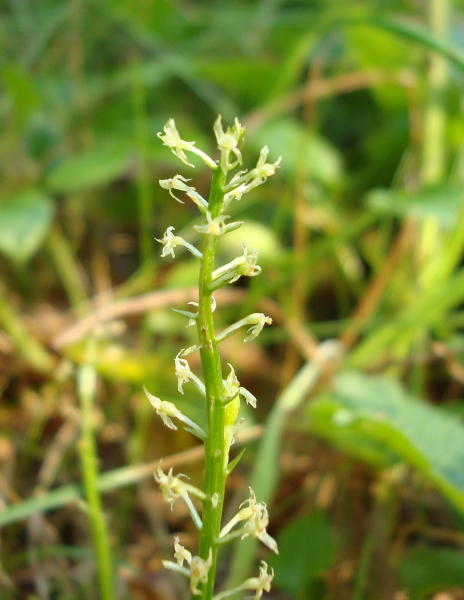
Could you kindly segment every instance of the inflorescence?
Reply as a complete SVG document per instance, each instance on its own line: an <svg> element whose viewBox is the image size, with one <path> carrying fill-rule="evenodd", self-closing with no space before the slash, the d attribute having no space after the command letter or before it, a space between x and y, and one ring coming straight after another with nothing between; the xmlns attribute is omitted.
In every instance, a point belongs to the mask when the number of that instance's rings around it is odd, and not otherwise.
<svg viewBox="0 0 464 600"><path fill-rule="evenodd" d="M240 200L242 196L263 183L274 174L280 163L280 158L274 163L267 163L269 150L266 145L261 151L256 167L250 170L241 170L227 182L227 173L242 164L241 146L246 129L236 119L233 126L224 131L220 116L213 125L220 156L216 161L196 147L194 142L182 141L173 119L169 119L159 137L184 164L193 167L185 153L195 153L212 171L222 171L221 200L219 210L210 211L210 203L189 184L191 180L179 175L158 182L176 201L184 203L174 192L183 193L194 202L206 219L205 224L193 227L201 235L217 238L241 227L242 221L226 222L230 217L223 212L233 200ZM194 596L200 596L211 575L214 555L218 547L238 538L255 537L277 554L277 544L267 531L269 520L266 504L257 502L254 491L250 488L249 498L240 506L236 515L217 532L204 558L194 556L181 545L177 536L174 542L174 561L164 561L164 567L188 577L191 591ZM218 493L209 495L186 481L187 477L183 474L173 475L171 468L166 474L160 464L153 476L161 488L163 498L172 506L179 497L185 502L195 525L201 531L203 526L202 519L191 498L203 504L203 510L223 506ZM239 383L233 367L229 364L229 374L222 380L222 396L214 399L225 407L234 406L232 422L226 422L222 438L225 442L224 471L227 476L229 450L237 424L238 407L240 397L255 409L257 402L256 397ZM230 262L211 271L208 293L235 282L241 277L254 277L261 273L256 249L249 251L244 240L242 254ZM210 434L182 413L173 403L161 400L144 389L148 399L167 427L177 429L174 420L180 421L188 431L205 442ZM203 397L208 398L207 386L191 369L186 357L202 348L201 338L200 343L180 351L173 361L178 384L178 392L184 394L184 384L193 383ZM223 341L243 327L247 328L245 342L255 339L266 324L272 324L272 319L262 313L252 313L215 335L215 343ZM268 565L262 561L258 577L248 578L238 587L216 594L212 600L220 600L245 589L255 591L254 600L260 600L264 591L269 591L274 574L272 569L268 572ZM174 227L170 226L159 241L163 246L161 256L175 256L175 249L182 245L201 262L204 258L202 252L181 237L174 235ZM188 326L197 324L201 308L197 312L175 310L189 319ZM212 294L207 304L211 312L217 307ZM199 307L199 303L191 302L194 306Z"/></svg>

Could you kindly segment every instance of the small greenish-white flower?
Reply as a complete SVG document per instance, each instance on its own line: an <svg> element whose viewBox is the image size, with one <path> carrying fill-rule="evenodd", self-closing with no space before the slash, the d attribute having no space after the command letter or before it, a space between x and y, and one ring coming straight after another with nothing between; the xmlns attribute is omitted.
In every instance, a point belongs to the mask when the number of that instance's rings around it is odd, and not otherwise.
<svg viewBox="0 0 464 600"><path fill-rule="evenodd" d="M276 169L280 166L280 164L282 157L279 157L275 163L266 163L269 152L269 148L265 145L260 152L260 156L258 160L256 168L251 170L248 175L255 179L259 180L260 183L264 183L267 179L269 177L275 174Z"/></svg>
<svg viewBox="0 0 464 600"><path fill-rule="evenodd" d="M176 418L188 426L185 429L203 440L206 438L206 432L200 427L185 415L171 402L161 400L157 397L148 392L148 391L144 385L144 391L150 403L161 418L164 424L171 429L177 430L177 426L173 423L172 418Z"/></svg>
<svg viewBox="0 0 464 600"><path fill-rule="evenodd" d="M170 254L175 258L174 248L180 245L186 247L192 254L198 258L202 258L202 253L189 243L181 237L177 236L172 233L176 229L172 226L169 226L164 234L163 238L159 239L155 238L158 242L162 243L164 247L160 256L164 257Z"/></svg>
<svg viewBox="0 0 464 600"><path fill-rule="evenodd" d="M159 183L162 188L169 190L169 194L177 201L183 204L183 201L178 198L173 192L172 190L184 191L197 205L204 213L207 210L208 204L206 200L197 192L195 188L187 185L186 182L191 181L191 179L187 179L181 175L176 175L172 178L163 180L159 180Z"/></svg>
<svg viewBox="0 0 464 600"><path fill-rule="evenodd" d="M162 188L169 190L169 194L177 201L183 204L183 201L178 198L173 192L173 189L186 192L191 191L195 191L195 188L187 185L186 182L191 181L191 179L188 179L178 174L171 178L163 180L159 180L159 183Z"/></svg>
<svg viewBox="0 0 464 600"><path fill-rule="evenodd" d="M174 541L174 546L175 550L174 557L176 558L178 566L182 567L185 560L190 566L192 560L192 554L180 544L180 540L178 536L175 536Z"/></svg>
<svg viewBox="0 0 464 600"><path fill-rule="evenodd" d="M185 151L191 152L199 156L210 168L215 169L217 168L217 164L206 154L194 146L196 142L189 142L182 140L177 130L174 119L170 118L164 126L164 136L160 131L157 135L162 140L164 145L168 146L175 155L185 164L194 168L194 165L188 162L188 160Z"/></svg>
<svg viewBox="0 0 464 600"><path fill-rule="evenodd" d="M177 430L176 426L173 422L171 418L176 418L182 420L183 415L179 409L172 403L167 401L163 401L151 394L144 386L144 390L146 395L149 400L155 411L161 418L164 424L170 429Z"/></svg>
<svg viewBox="0 0 464 600"><path fill-rule="evenodd" d="M175 373L178 380L178 391L182 394L184 393L183 386L187 381L192 380L195 384L203 396L206 396L206 392L205 387L203 383L190 369L188 361L185 359L180 358L185 349L182 349L174 359L175 365Z"/></svg>
<svg viewBox="0 0 464 600"><path fill-rule="evenodd" d="M242 156L238 146L242 139L245 133L245 127L242 126L236 118L233 126L227 128L225 133L223 129L221 116L218 116L214 124L214 131L216 136L218 148L221 152L221 158L220 163L222 171L225 174L236 166L242 163ZM230 162L230 154L232 153L235 157L235 162Z"/></svg>
<svg viewBox="0 0 464 600"><path fill-rule="evenodd" d="M260 334L265 324L271 325L273 321L271 317L267 316L262 313L255 313L248 316L248 324L255 322L248 330L249 335L243 340L246 342L252 341L254 339Z"/></svg>
<svg viewBox="0 0 464 600"><path fill-rule="evenodd" d="M213 289L223 286L222 285L234 283L236 281L242 276L254 277L261 273L261 267L257 265L258 255L257 249L254 249L249 255L246 242L243 242L243 249L244 251L242 256L236 258L232 261L213 271L212 277Z"/></svg>
<svg viewBox="0 0 464 600"><path fill-rule="evenodd" d="M250 190L249 184L242 183L236 187L229 192L225 194L224 199L224 207L226 208L232 200L241 200L242 196Z"/></svg>
<svg viewBox="0 0 464 600"><path fill-rule="evenodd" d="M207 583L208 579L208 573L212 564L212 552L210 547L207 561L198 556L194 556L179 543L179 538L175 537L175 552L174 556L178 562L167 561L163 561L163 565L168 569L184 575L190 578L190 590L193 595L201 595L201 591L197 588L199 583ZM184 560L189 565L189 569L183 566Z"/></svg>
<svg viewBox="0 0 464 600"><path fill-rule="evenodd" d="M258 539L274 552L278 554L277 542L268 534L266 530L269 520L267 508L265 502L257 503L255 493L250 487L250 497L240 506L248 505L243 508L240 508L239 512L223 527L218 538L223 538L230 533L238 522L245 521L244 525L232 533L232 537L240 537L243 539L250 535Z"/></svg>
<svg viewBox="0 0 464 600"><path fill-rule="evenodd" d="M238 395L243 396L248 404L249 404L255 409L257 401L253 394L244 388L240 386L240 383L237 378L234 370L231 364L229 364L230 372L226 380L223 380L223 395L222 399L224 403L230 402Z"/></svg>
<svg viewBox="0 0 464 600"><path fill-rule="evenodd" d="M181 478L189 478L184 474L173 475L171 467L166 475L162 468L161 461L154 473L154 477L161 489L164 500L168 502L171 506L171 510L175 500L180 497L184 498L190 494L194 497L202 501L203 501L207 498L206 494L196 487L182 480Z"/></svg>
<svg viewBox="0 0 464 600"><path fill-rule="evenodd" d="M242 589L256 590L253 600L260 600L262 596L264 591L269 592L271 588L272 581L274 577L274 571L272 568L269 574L267 570L268 566L265 561L261 561L259 577L255 577L249 578L244 582Z"/></svg>
<svg viewBox="0 0 464 600"><path fill-rule="evenodd" d="M225 590L215 595L212 600L221 600L245 590L254 590L255 594L252 600L260 600L264 591L269 592L271 588L272 581L274 577L274 571L271 567L270 573L268 573L268 566L265 561L261 561L259 576L246 579L242 584L234 588L227 590Z"/></svg>
<svg viewBox="0 0 464 600"><path fill-rule="evenodd" d="M224 204L226 208L232 199L240 200L244 194L265 182L267 178L275 174L276 169L280 166L281 157L274 163L268 163L266 162L269 151L268 147L264 146L260 154L256 167L250 171L242 171L232 178L229 183L225 188L226 192L224 199Z"/></svg>
<svg viewBox="0 0 464 600"><path fill-rule="evenodd" d="M230 336L240 329L242 326L253 325L248 331L249 335L243 340L247 342L256 338L262 330L265 324L272 324L272 318L261 313L253 313L240 320L228 327L219 334L218 334L216 338L218 342L222 341Z"/></svg>
<svg viewBox="0 0 464 600"><path fill-rule="evenodd" d="M197 588L199 583L207 583L208 579L208 572L211 567L212 563L212 552L210 547L208 558L206 561L198 556L193 556L191 563L190 586L190 590L193 595L201 595L201 591Z"/></svg>
<svg viewBox="0 0 464 600"><path fill-rule="evenodd" d="M243 223L242 221L235 222L227 224L224 221L230 217L227 215L220 215L213 219L209 211L207 211L206 214L207 220L207 224L200 226L192 226L195 230L201 233L214 235L216 236L220 236L228 232L238 229Z"/></svg>
<svg viewBox="0 0 464 600"><path fill-rule="evenodd" d="M185 486L185 482L182 481L181 477L187 478L187 476L181 473L176 476L172 475L172 467L166 475L162 469L160 464L154 474L154 478L159 485L163 495L163 499L170 504L171 510L176 499L183 496L187 493Z"/></svg>
<svg viewBox="0 0 464 600"><path fill-rule="evenodd" d="M181 497L186 504L194 523L200 531L202 527L202 522L197 510L193 504L190 495L191 495L202 501L207 498L206 494L194 486L183 481L180 477L188 477L182 473L176 476L172 475L172 467L167 474L161 469L161 462L157 469L154 473L154 477L161 489L163 497L171 506L171 510L176 499Z"/></svg>

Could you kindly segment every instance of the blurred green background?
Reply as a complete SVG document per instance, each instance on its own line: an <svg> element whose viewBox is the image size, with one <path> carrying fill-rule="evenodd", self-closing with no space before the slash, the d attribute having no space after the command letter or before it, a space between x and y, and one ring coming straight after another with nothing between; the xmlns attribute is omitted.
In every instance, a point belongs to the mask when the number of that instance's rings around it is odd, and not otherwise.
<svg viewBox="0 0 464 600"><path fill-rule="evenodd" d="M177 259L160 259L159 239L169 225L194 243L195 206L177 203L156 183L177 173L193 178L197 191L207 196L209 179L199 160L194 171L181 164L155 136L173 116L182 137L215 157L212 124L219 113L227 125L237 116L247 129L243 163L253 166L266 143L271 163L283 156L276 176L230 207L229 214L246 224L226 238L219 251L224 262L241 253L242 238L259 250L263 275L218 296L218 328L259 309L275 320L256 342L244 346L233 338L224 343L224 362L233 362L240 380L258 397L257 413L244 412L245 430L261 423L265 430L250 429L253 440L232 479L230 494L239 500L251 478L270 506L272 532L281 545L272 597L315 600L464 599L464 266L463 149L464 4L462 0L259 1L103 0L3 0L0 4L0 522L0 598L68 600L97 598L91 537L81 499L79 451L81 412L75 388L75 371L84 363L86 338L97 335L99 385L93 411L104 505L114 557L118 599L182 598L177 580L162 570L160 561L171 550L172 533L181 531L192 548L196 543L182 506L166 514L148 470L140 473L135 466L182 451L172 464L200 481L201 469L190 434L173 435L152 418L152 410L141 393L143 384L202 423L205 411L195 393L178 398L172 360L181 348L195 343L195 334L172 309L196 298L197 262L180 251ZM231 551L218 583L246 577L253 562L265 555L251 545L242 555Z"/></svg>

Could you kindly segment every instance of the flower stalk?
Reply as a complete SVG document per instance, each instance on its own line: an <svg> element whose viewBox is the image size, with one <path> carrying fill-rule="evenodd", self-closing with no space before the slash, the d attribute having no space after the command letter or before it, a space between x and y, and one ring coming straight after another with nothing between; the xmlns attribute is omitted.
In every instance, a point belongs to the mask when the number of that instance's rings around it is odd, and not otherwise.
<svg viewBox="0 0 464 600"><path fill-rule="evenodd" d="M184 475L165 474L160 466L155 473L155 479L159 483L165 500L172 506L175 500L182 499L186 504L193 520L200 532L198 555L193 555L179 544L179 538L175 538L175 562L164 561L165 567L189 578L192 597L207 600L214 598L215 577L219 548L233 539L251 536L259 538L271 551L278 552L276 541L265 531L269 521L266 505L257 501L251 488L249 499L242 504L235 517L224 527L222 521L226 480L240 457L229 463L229 452L239 422L240 399L244 399L251 407L256 407L256 398L240 384L230 364L228 377L224 376L218 344L242 327L249 326L245 341L252 341L272 319L261 313L254 313L216 334L213 312L217 306L212 293L217 289L234 282L243 276L254 277L261 272L256 248L249 252L245 240L243 244L243 254L227 264L216 268L216 251L221 236L242 226L242 222L225 223L229 217L223 213L229 203L261 184L274 173L280 162L266 163L269 150L264 146L256 167L249 172L243 170L227 181L229 172L242 163L241 144L246 130L236 119L234 125L224 131L220 116L213 125L221 158L214 160L196 147L194 142L186 142L180 137L173 119L169 119L159 137L184 164L193 167L185 153L195 153L213 172L208 202L193 187L186 183L192 181L180 175L159 182L176 201L183 202L172 191L183 192L195 203L205 218L206 223L194 227L203 237L202 252L173 233L174 229L171 225L159 242L163 245L162 256L174 255L174 247L183 245L200 261L198 312L175 310L189 319L187 326L197 325L198 344L179 352L174 360L179 392L184 393L183 385L191 381L205 398L207 406L208 427L206 432L178 410L173 403L163 401L145 390L152 405L167 427L176 429L172 419L180 420L189 431L205 442L205 477L203 491L187 483ZM214 600L220 600L240 590L255 590L255 600L260 599L263 591L269 591L273 573L267 574L267 563L262 563L259 577L250 578L237 588L217 594ZM200 351L203 380L191 371L186 356ZM202 504L201 516L192 501L191 496Z"/></svg>

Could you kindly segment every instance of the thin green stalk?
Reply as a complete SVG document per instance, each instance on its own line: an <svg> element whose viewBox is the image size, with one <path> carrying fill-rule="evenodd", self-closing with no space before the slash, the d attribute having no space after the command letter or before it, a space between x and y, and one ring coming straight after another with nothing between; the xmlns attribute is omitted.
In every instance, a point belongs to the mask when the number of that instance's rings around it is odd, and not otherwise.
<svg viewBox="0 0 464 600"><path fill-rule="evenodd" d="M422 166L420 175L421 183L425 186L435 185L441 182L445 176L446 156L445 131L446 123L445 94L448 76L447 60L435 51L429 54L429 67L427 77L427 86L422 151ZM430 217L423 222L419 246L423 266L421 275L419 279L426 285L436 284L430 280L429 269L430 260L434 262L437 255L441 261L442 253L443 235L435 219ZM438 39L446 39L449 26L450 6L449 0L429 0L428 8L430 27Z"/></svg>
<svg viewBox="0 0 464 600"><path fill-rule="evenodd" d="M140 77L139 62L137 58L134 62L132 98L134 114L135 139L138 152L139 164L139 168L136 181L139 218L140 237L139 242L141 263L143 264L152 262L154 252L153 229L154 219L152 182L149 167L149 143L147 135L146 103L145 90Z"/></svg>
<svg viewBox="0 0 464 600"><path fill-rule="evenodd" d="M82 426L82 436L80 444L81 461L88 514L92 535L98 573L100 596L100 600L114 600L114 590L112 558L107 525L98 488L98 456L94 428L94 404L96 392L96 371L94 366L95 350L95 340L89 340L87 348L87 361L80 369L78 377L78 389L81 408Z"/></svg>
<svg viewBox="0 0 464 600"><path fill-rule="evenodd" d="M75 259L69 244L59 227L55 224L54 228L50 232L46 241L47 248L52 257L64 288L71 304L76 313L81 316L87 312L88 308L88 300L83 282Z"/></svg>
<svg viewBox="0 0 464 600"><path fill-rule="evenodd" d="M138 154L138 168L136 182L138 209L139 235L139 252L141 268L146 275L143 279L142 288L145 292L148 282L153 280L156 264L153 258L154 254L153 226L154 222L153 193L149 162L149 149L148 130L146 114L146 95L144 86L140 76L140 62L137 56L133 62L132 100L133 110L135 142ZM150 406L143 402L136 405L134 417L136 423L132 430L128 450L127 457L130 464L137 464L143 460L143 454L150 424L149 420ZM120 540L124 540L127 532L134 499L134 490L127 490L121 495L118 510L118 531ZM140 332L141 340L141 349L144 354L148 353L152 340L152 336L147 319L143 319Z"/></svg>
<svg viewBox="0 0 464 600"><path fill-rule="evenodd" d="M52 356L47 351L29 332L24 325L19 315L13 308L7 297L6 290L0 281L0 326L12 339L16 347L33 368L40 372L49 373L53 370L55 362Z"/></svg>
<svg viewBox="0 0 464 600"><path fill-rule="evenodd" d="M423 162L421 178L424 184L436 183L442 179L445 169L445 158L446 148L444 135L446 124L446 111L444 103L444 94L446 89L448 77L448 67L446 58L436 52L431 52L429 57L428 82L428 97L424 120ZM429 0L429 21L431 29L436 37L441 40L446 40L449 26L450 8L450 0Z"/></svg>
<svg viewBox="0 0 464 600"><path fill-rule="evenodd" d="M199 284L199 314L197 322L199 340L202 345L200 352L205 384L208 416L209 434L205 442L205 493L211 497L219 498L219 502L215 509L211 503L205 503L203 515L203 526L201 534L199 556L206 560L212 547L212 565L209 572L208 582L204 586L202 599L206 600L212 597L217 559L218 548L215 541L219 536L223 506L225 483L227 475L224 454L229 450L225 448L224 437L226 405L222 401L222 371L218 344L216 340L212 307L212 298L211 285L218 237L208 233L205 237ZM225 183L225 176L219 168L213 174L209 205L211 214L213 218L220 214L224 196L222 189Z"/></svg>

